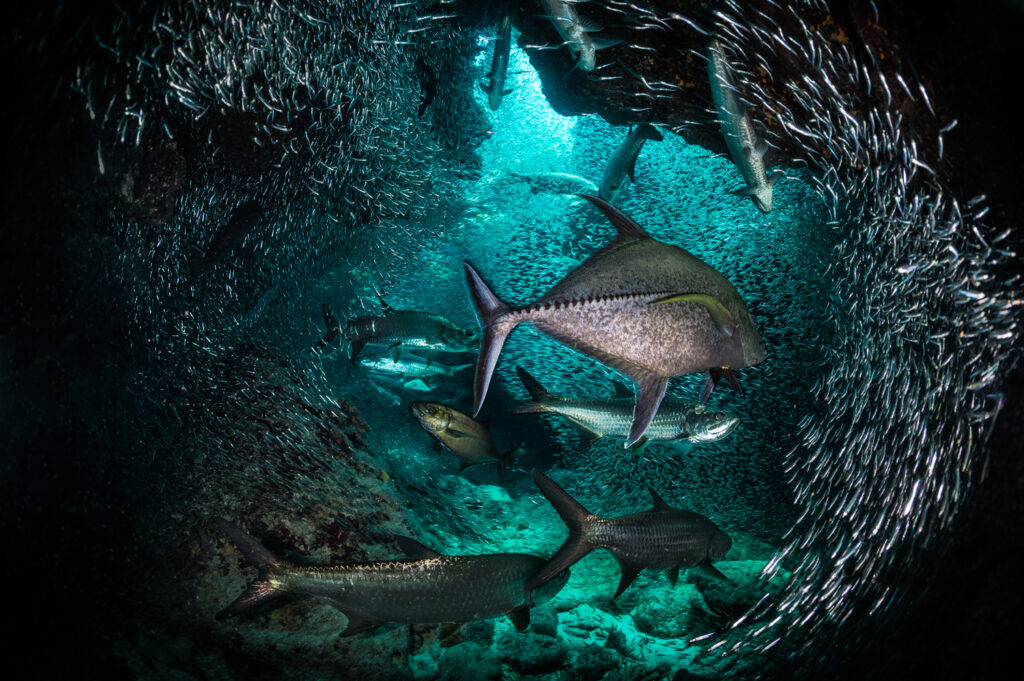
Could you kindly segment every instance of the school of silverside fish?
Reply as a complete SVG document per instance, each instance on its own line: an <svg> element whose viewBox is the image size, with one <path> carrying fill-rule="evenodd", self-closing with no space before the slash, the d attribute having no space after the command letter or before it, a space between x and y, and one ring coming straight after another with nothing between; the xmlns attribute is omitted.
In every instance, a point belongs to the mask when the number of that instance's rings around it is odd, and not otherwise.
<svg viewBox="0 0 1024 681"><path fill-rule="evenodd" d="M531 397L494 418L563 420L579 430L579 449L614 439L616 457L655 457L678 442L696 448L738 435L755 415L734 414L711 401L725 391L742 408L745 371L768 370L787 331L749 312L749 295L732 277L765 264L735 263L737 272L717 268L659 234L624 204L645 148L715 123L737 172L713 201L742 203L760 215L779 211L784 172L768 162L803 169L828 218L820 228L832 238L817 271L826 325L818 331L804 411L781 462L794 513L753 589L770 581L784 565L791 575L780 589L690 641L722 674L766 672L777 655L792 669L814 669L817 649L835 656L874 629L901 600L917 553L942 537L957 513L1001 403L998 379L1015 356L1021 302L999 268L1017 256L1000 245L1007 235L984 224L984 196L963 202L949 190L940 160L956 121L938 121L926 89L905 73L886 78L869 46L863 55L836 43L804 17L829 15L828 3L717 2L712 10L684 16L675 2L527 0L482 13L455 1L207 2L148 2L134 15L112 10L91 19L101 55L81 63L72 85L104 134L96 152L100 173L114 173L123 148L144 149L151 165L190 145L207 150L180 178L173 216L158 224L122 207L109 216L122 246L114 273L129 295L141 355L152 358L146 394L161 395L196 447L194 509L259 572L234 602L221 602L220 618L265 612L298 598L319 600L346 613L346 636L393 623L442 625L440 637L456 636L457 624L507 615L519 631L530 627L530 608L558 598L577 560L605 548L619 564L618 599L644 570L664 570L674 587L681 568L702 579L729 580L715 567L735 542L703 509L681 508L665 481L617 480L650 494L650 505L617 516L593 514L552 477L534 470L532 482L565 524L569 535L551 558L522 552L454 554L405 536L398 520L371 527L380 507L402 503L374 484L346 490L338 469L376 470L365 426L324 375L325 362L365 378L458 460L460 468L494 466L504 484L522 452L498 446L480 416L504 363L503 346L521 323L553 339L583 372L612 368L633 385L609 385L604 394L549 392L546 379L512 362L521 382L508 392ZM618 112L633 122L616 152L587 179L556 171L538 181L566 184L604 231L602 239L535 300L488 283L509 245L467 244L463 276L480 328L453 322L448 308L409 309L396 302L395 281L420 248L450 243L449 227L465 212L464 187L485 173L471 151L489 129L474 88L495 113L516 96L509 70L511 45L561 68L539 76L565 83L608 83L637 104ZM680 86L637 72L622 55L653 52L677 32L692 49L670 57L700 59L709 107L700 120L658 118ZM273 519L327 518L341 502L349 519L336 536L377 536L367 549L340 544L296 562L254 538ZM891 106L895 92L934 119L935 137ZM690 393L666 397L670 378L703 375ZM480 33L490 36L486 75L471 68ZM119 179L127 206L146 194L127 177ZM545 38L511 31L522 17L525 26L547 21ZM304 310L310 296L324 302L320 310ZM451 515L469 512L450 499ZM441 276L423 271L424 287Z"/></svg>

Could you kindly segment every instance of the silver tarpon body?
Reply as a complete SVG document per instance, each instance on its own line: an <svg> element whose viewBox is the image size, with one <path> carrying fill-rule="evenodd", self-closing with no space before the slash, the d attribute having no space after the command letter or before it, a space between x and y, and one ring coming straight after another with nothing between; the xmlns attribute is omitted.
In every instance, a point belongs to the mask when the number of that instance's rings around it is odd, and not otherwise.
<svg viewBox="0 0 1024 681"><path fill-rule="evenodd" d="M495 43L491 69L487 76L488 82L481 84L482 89L487 93L489 106L493 111L498 109L504 96L511 94L512 89L506 89L505 84L510 55L511 39L511 18L509 14L505 14L502 18Z"/></svg>
<svg viewBox="0 0 1024 681"><path fill-rule="evenodd" d="M652 125L648 123L643 123L632 130L610 159L605 169L600 188L599 197L613 204L624 185L627 177L635 183L635 163L646 140L662 141L663 137L659 131Z"/></svg>
<svg viewBox="0 0 1024 681"><path fill-rule="evenodd" d="M664 396L669 377L717 368L735 369L755 365L765 358L765 347L738 292L722 274L681 248L656 241L625 215L598 197L584 196L598 207L619 230L618 238L590 257L535 302L513 310L494 295L472 267L466 264L467 282L485 329L474 384L475 413L479 413L500 351L508 334L520 323L528 322L556 339L632 377L637 387L637 400L626 446L635 444L650 424Z"/></svg>
<svg viewBox="0 0 1024 681"><path fill-rule="evenodd" d="M727 580L712 564L731 548L731 538L707 518L695 512L671 507L652 489L653 508L639 513L613 518L605 518L593 515L548 477L535 470L534 480L544 495L563 519L570 532L564 544L543 568L526 583L532 588L541 586L595 549L604 548L612 552L620 566L621 576L614 598L621 594L643 569L666 569L672 585L676 583L679 569L697 568L705 577Z"/></svg>
<svg viewBox="0 0 1024 681"><path fill-rule="evenodd" d="M458 352L475 350L477 345L476 335L435 314L409 310L394 310L386 306L381 315L371 315L359 317L348 322L343 329L344 338L351 344L351 356L353 361L366 344L384 345L397 350L401 346L421 348L438 351Z"/></svg>
<svg viewBox="0 0 1024 681"><path fill-rule="evenodd" d="M236 207L227 221L216 233L201 256L194 257L189 263L193 276L198 276L207 272L223 261L238 247L257 224L264 213L262 206L255 200L249 200Z"/></svg>
<svg viewBox="0 0 1024 681"><path fill-rule="evenodd" d="M583 431L583 447L603 437L626 440L631 426L635 399L631 396L608 398L571 398L552 395L521 367L517 367L517 372L534 401L513 408L512 413L554 413L564 416ZM665 399L639 442L651 441L656 442L683 440L691 442L709 442L724 438L736 428L740 417L720 412L709 410L699 403L673 399Z"/></svg>
<svg viewBox="0 0 1024 681"><path fill-rule="evenodd" d="M567 0L541 0L542 6L561 37L566 43L570 50L577 58L577 67L584 71L592 71L596 65L596 49L576 10L571 1Z"/></svg>
<svg viewBox="0 0 1024 681"><path fill-rule="evenodd" d="M430 376L453 376L459 371L469 368L473 364L447 365L439 361L407 353L400 355L397 359L389 355L370 358L363 357L359 361L360 365L372 372L399 375L409 378L420 378Z"/></svg>
<svg viewBox="0 0 1024 681"><path fill-rule="evenodd" d="M783 174L780 170L766 176L763 158L767 146L758 141L754 127L745 105L740 101L731 68L717 39L712 39L707 54L709 80L720 126L731 156L743 176L746 186L732 193L743 196L750 196L759 209L766 213L773 209L772 186Z"/></svg>
<svg viewBox="0 0 1024 681"><path fill-rule="evenodd" d="M241 596L217 616L222 619L243 613L260 604L270 605L280 597L320 598L345 613L350 622L341 635L351 635L387 623L427 623L464 622L510 614L515 620L520 613L528 622L528 608L553 597L568 580L568 572L553 581L549 588L540 588L531 594L524 589L524 582L544 564L544 558L526 554L500 554L465 556L442 555L408 538L395 538L410 558L356 564L315 567L295 566L278 559L255 539L227 521L218 519L218 526L249 560L259 568L260 574Z"/></svg>

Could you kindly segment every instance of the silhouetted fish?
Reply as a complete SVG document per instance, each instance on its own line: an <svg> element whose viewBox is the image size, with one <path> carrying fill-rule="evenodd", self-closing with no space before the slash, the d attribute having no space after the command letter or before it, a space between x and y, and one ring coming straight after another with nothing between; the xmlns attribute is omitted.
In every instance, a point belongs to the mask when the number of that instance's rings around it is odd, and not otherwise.
<svg viewBox="0 0 1024 681"><path fill-rule="evenodd" d="M502 18L495 43L491 69L487 77L489 82L481 82L481 87L488 95L489 106L493 111L498 109L504 96L511 94L513 90L505 88L505 83L509 61L511 41L511 16L505 13Z"/></svg>
<svg viewBox="0 0 1024 681"><path fill-rule="evenodd" d="M730 66L717 39L712 39L708 51L707 59L709 79L721 129L733 160L741 172L747 186L732 193L741 196L750 196L759 209L766 213L772 211L772 185L785 174L780 170L766 176L763 157L768 145L757 139L754 127L745 106L740 100Z"/></svg>
<svg viewBox="0 0 1024 681"><path fill-rule="evenodd" d="M438 553L411 539L398 536L396 541L409 558L340 565L308 567L293 566L275 556L255 539L230 522L217 518L216 525L259 571L258 576L237 599L218 614L220 620L248 612L259 606L270 606L298 598L320 598L342 611L349 618L342 637L366 631L386 623L457 623L508 615L519 630L529 625L529 608L552 598L568 580L568 571L531 593L524 589L524 581L545 562L542 558L527 554L508 553L466 556L449 556Z"/></svg>
<svg viewBox="0 0 1024 681"><path fill-rule="evenodd" d="M571 398L552 395L523 368L516 366L516 372L533 399L512 409L512 413L554 413L564 416L581 430L581 448L588 446L604 436L626 440L631 425L634 399L626 388L616 382L616 393L621 388L625 395L612 398ZM691 442L709 442L724 438L734 430L739 421L739 416L708 410L699 403L666 398L662 403L650 426L634 447L641 447L650 441L659 442L683 440Z"/></svg>
<svg viewBox="0 0 1024 681"><path fill-rule="evenodd" d="M651 510L615 518L603 518L590 513L547 476L536 470L533 475L537 485L568 526L569 536L561 548L539 572L527 581L527 588L539 588L596 548L605 548L612 552L621 567L621 578L614 598L623 592L643 569L666 569L671 583L675 585L680 568L695 568L706 577L728 581L712 564L731 548L731 539L708 519L697 513L668 506L654 490L650 490L654 504Z"/></svg>
<svg viewBox="0 0 1024 681"><path fill-rule="evenodd" d="M608 162L601 183L599 197L613 204L625 182L626 176L635 183L635 165L639 154L646 140L663 141L663 136L654 126L648 123L643 123L632 130Z"/></svg>
<svg viewBox="0 0 1024 681"><path fill-rule="evenodd" d="M214 236L203 255L193 258L189 263L193 276L202 275L227 258L253 228L264 213L264 210L256 200L249 200L236 207L228 220Z"/></svg>
<svg viewBox="0 0 1024 681"><path fill-rule="evenodd" d="M654 240L632 220L600 198L584 195L609 218L620 234L613 242L594 254L531 305L515 310L499 300L467 262L465 266L468 285L485 330L477 365L474 389L475 416L481 409L499 354L508 335L519 323L529 322L545 333L627 374L637 385L637 399L626 447L638 442L653 419L664 396L669 377L716 368L731 369L755 365L764 359L765 347L738 292L719 272L683 249Z"/></svg>

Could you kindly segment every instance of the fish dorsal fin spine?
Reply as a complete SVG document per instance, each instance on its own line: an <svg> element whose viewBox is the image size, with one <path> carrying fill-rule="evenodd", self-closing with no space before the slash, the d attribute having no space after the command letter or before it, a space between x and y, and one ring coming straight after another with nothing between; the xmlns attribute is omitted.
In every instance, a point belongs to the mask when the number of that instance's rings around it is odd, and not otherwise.
<svg viewBox="0 0 1024 681"><path fill-rule="evenodd" d="M653 502L653 509L656 510L668 509L670 507L657 492L653 487L649 489Z"/></svg>
<svg viewBox="0 0 1024 681"><path fill-rule="evenodd" d="M645 240L651 238L637 223L606 201L598 197L585 194L576 195L587 200L594 204L614 226L618 232L618 237L615 241L623 241Z"/></svg>
<svg viewBox="0 0 1024 681"><path fill-rule="evenodd" d="M399 535L395 535L395 540L402 552L412 559L424 559L440 557L442 554L433 550L419 542L411 538Z"/></svg>

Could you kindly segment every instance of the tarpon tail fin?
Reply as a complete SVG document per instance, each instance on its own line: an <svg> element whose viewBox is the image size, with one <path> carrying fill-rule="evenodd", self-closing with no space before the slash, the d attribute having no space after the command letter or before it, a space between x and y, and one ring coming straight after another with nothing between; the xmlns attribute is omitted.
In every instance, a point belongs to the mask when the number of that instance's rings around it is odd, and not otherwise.
<svg viewBox="0 0 1024 681"><path fill-rule="evenodd" d="M511 313L512 309L496 297L469 263L464 263L466 278L477 312L484 327L483 336L477 362L474 384L474 417L479 414L501 350L508 335L518 323L504 318Z"/></svg>
<svg viewBox="0 0 1024 681"><path fill-rule="evenodd" d="M534 471L533 476L538 487L566 523L570 535L555 555L542 566L525 584L526 591L530 591L540 587L568 568L597 547L590 543L586 538L588 524L598 519L549 478L539 471Z"/></svg>
<svg viewBox="0 0 1024 681"><path fill-rule="evenodd" d="M244 614L260 606L270 605L274 601L288 597L288 593L277 588L273 584L271 578L273 574L286 568L288 564L276 557L257 540L237 526L222 518L217 518L213 521L228 539L259 572L257 577L237 599L218 613L216 618L221 620Z"/></svg>

